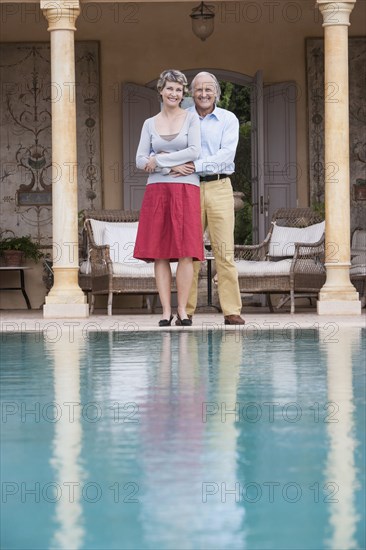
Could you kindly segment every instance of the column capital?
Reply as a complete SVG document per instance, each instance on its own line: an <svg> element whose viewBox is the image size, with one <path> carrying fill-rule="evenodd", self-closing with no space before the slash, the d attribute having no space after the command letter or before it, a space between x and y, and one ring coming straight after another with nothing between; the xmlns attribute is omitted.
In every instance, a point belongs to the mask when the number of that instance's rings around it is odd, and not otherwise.
<svg viewBox="0 0 366 550"><path fill-rule="evenodd" d="M354 7L356 0L344 0L341 2L337 1L323 0L317 0L317 4L321 13L323 17L323 27L328 26L350 25L350 15Z"/></svg>
<svg viewBox="0 0 366 550"><path fill-rule="evenodd" d="M80 13L80 4L79 0L40 0L40 6L49 25L47 31L59 30L69 30L76 31L75 22Z"/></svg>

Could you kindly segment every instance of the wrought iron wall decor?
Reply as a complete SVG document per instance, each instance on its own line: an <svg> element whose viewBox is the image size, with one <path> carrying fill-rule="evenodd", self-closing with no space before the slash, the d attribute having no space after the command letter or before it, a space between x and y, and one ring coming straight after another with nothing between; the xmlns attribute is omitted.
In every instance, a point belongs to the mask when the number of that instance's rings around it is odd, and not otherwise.
<svg viewBox="0 0 366 550"><path fill-rule="evenodd" d="M366 37L349 37L349 112L350 134L350 176L351 198L351 228L365 227L366 211L365 201L361 202L359 193L355 193L355 186L362 184L366 185L366 44ZM324 202L324 61L324 40L320 38L308 38L306 44L307 71L308 115L308 127L310 195L312 204L320 204ZM332 83L327 91L327 100L337 100L337 83Z"/></svg>
<svg viewBox="0 0 366 550"><path fill-rule="evenodd" d="M2 218L1 225L2 229L12 230L16 235L29 234L45 247L52 243L52 187L51 164L52 145L51 140L51 96L50 51L49 43L7 43L0 45L0 73L2 84L0 107L1 170L0 177L1 182L0 201ZM100 95L99 72L99 46L97 42L76 42L75 47L78 172L78 209L101 208L101 193L102 185L100 139L100 120L99 105Z"/></svg>

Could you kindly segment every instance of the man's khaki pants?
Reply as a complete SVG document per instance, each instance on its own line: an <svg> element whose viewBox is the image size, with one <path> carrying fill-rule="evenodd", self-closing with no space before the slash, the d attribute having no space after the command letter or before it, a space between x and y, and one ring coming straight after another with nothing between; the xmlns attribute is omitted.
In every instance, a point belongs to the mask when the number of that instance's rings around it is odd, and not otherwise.
<svg viewBox="0 0 366 550"><path fill-rule="evenodd" d="M242 305L238 282L238 275L234 260L234 222L235 222L233 193L230 178L225 178L220 180L200 183L202 227L203 231L208 230L215 260L218 282L219 301L224 315L240 314ZM197 303L198 274L200 269L200 262L194 262L194 278L187 305L187 313L193 316Z"/></svg>

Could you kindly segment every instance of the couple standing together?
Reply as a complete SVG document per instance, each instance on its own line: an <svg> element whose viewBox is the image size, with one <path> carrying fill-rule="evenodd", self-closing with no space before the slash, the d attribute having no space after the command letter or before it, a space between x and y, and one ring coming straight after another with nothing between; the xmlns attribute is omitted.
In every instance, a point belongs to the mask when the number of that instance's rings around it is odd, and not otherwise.
<svg viewBox="0 0 366 550"><path fill-rule="evenodd" d="M170 326L173 319L171 307L171 273L170 262L178 262L176 277L178 303L176 325L190 326L197 303L198 274L203 258L203 232L207 226L217 271L219 298L225 324L233 325L244 324L241 314L241 299L234 257L234 199L229 175L234 172L234 159L239 137L239 122L234 114L216 106L221 92L218 80L211 73L199 72L190 84L194 105L185 111L180 105L188 91L188 83L184 74L176 70L166 70L161 74L157 84L157 89L162 101L162 108L160 113L144 122L136 158L137 167L149 173L139 219L139 225L134 252L135 258L154 263L156 282L163 311L163 317L159 322L159 326Z"/></svg>

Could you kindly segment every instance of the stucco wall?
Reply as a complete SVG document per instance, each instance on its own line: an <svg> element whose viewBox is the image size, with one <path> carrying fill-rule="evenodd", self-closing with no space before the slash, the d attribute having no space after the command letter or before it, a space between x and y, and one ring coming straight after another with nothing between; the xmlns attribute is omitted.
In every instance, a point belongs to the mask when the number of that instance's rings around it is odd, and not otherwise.
<svg viewBox="0 0 366 550"><path fill-rule="evenodd" d="M120 83L128 81L143 84L156 78L162 69L170 67L189 69L210 67L224 69L252 75L259 69L263 69L264 81L270 83L292 80L296 82L300 93L297 105L297 158L302 174L298 187L299 204L304 205L308 203L306 98L305 37L322 35L321 17L313 0L289 1L225 2L216 4L215 32L206 42L202 42L192 34L189 13L196 4L187 2L170 3L82 4L82 12L77 21L76 40L100 40L102 92L102 145L104 176L104 207L123 207L122 178L122 137ZM49 40L47 25L37 4L3 4L1 8L2 14L2 41L14 41ZM351 18L350 35L357 36L365 33L366 5L365 0L358 0Z"/></svg>
<svg viewBox="0 0 366 550"><path fill-rule="evenodd" d="M297 105L297 161L300 166L302 175L298 183L298 201L300 206L307 205L309 192L307 160L306 85L305 37L323 36L322 20L313 0L282 1L263 0L258 2L226 2L216 4L215 32L205 43L193 35L191 29L190 10L199 3L184 2L172 3L83 4L81 14L77 21L76 40L98 40L100 44L102 99L102 150L104 181L104 194L103 203L106 208L123 208L122 167L122 124L120 86L122 82L133 82L143 84L155 79L164 68L194 69L199 68L220 68L250 75L262 68L265 84L291 80L297 83L299 94ZM2 41L49 41L46 22L37 4L1 4ZM350 36L365 35L366 5L365 0L358 0L351 16Z"/></svg>

